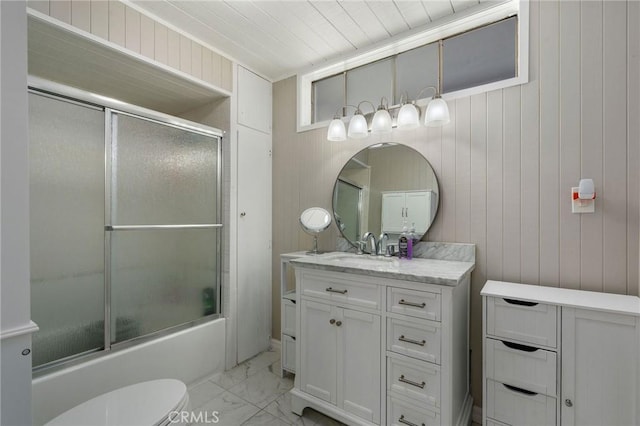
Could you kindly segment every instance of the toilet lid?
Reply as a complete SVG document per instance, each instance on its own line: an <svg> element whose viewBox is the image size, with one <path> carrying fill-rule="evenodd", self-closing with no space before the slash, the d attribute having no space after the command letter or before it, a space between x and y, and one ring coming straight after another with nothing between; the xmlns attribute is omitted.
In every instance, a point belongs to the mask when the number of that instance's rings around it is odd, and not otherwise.
<svg viewBox="0 0 640 426"><path fill-rule="evenodd" d="M107 426L116 425L121 426L130 425L134 426L147 425L152 426L164 421L171 412L183 409L184 399L188 397L186 385L180 381L172 379L161 379L136 384L120 388L87 401L67 411L50 421L46 426L83 426L92 425Z"/></svg>

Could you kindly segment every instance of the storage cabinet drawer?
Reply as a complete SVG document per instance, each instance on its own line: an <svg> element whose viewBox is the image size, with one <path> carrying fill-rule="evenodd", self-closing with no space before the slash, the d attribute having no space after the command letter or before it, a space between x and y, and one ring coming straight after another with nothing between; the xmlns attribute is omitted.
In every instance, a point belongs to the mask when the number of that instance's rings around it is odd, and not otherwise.
<svg viewBox="0 0 640 426"><path fill-rule="evenodd" d="M434 411L427 410L418 405L412 404L398 398L391 396L387 400L387 425L392 426L440 426L441 422L439 413Z"/></svg>
<svg viewBox="0 0 640 426"><path fill-rule="evenodd" d="M282 338L282 346L281 351L282 363L282 367L288 371L295 373L296 353L295 343L296 343L295 339L291 336L283 335Z"/></svg>
<svg viewBox="0 0 640 426"><path fill-rule="evenodd" d="M440 324L436 323L416 323L407 321L403 321L393 318L389 318L387 325L387 349L391 351L427 361L440 365L441 341L441 333Z"/></svg>
<svg viewBox="0 0 640 426"><path fill-rule="evenodd" d="M556 425L556 399L545 395L526 391L500 383L491 380L487 380L487 417L491 418L509 425L528 426Z"/></svg>
<svg viewBox="0 0 640 426"><path fill-rule="evenodd" d="M417 360L406 358L395 357L387 357L387 386L389 391L396 394L416 400L421 405L427 404L435 408L440 407L440 367L436 365Z"/></svg>
<svg viewBox="0 0 640 426"><path fill-rule="evenodd" d="M422 291L417 291L391 287L387 288L387 311L436 321L440 321L441 317L441 295L437 293Z"/></svg>
<svg viewBox="0 0 640 426"><path fill-rule="evenodd" d="M556 306L510 299L504 299L491 297L487 299L486 330L488 335L553 348L557 347L557 310Z"/></svg>
<svg viewBox="0 0 640 426"><path fill-rule="evenodd" d="M346 304L380 310L381 308L381 294L380 286L360 281L345 279L331 279L325 276L316 275L312 273L305 273L304 277L300 285L302 295L325 300L337 303Z"/></svg>
<svg viewBox="0 0 640 426"><path fill-rule="evenodd" d="M486 378L550 396L557 396L556 383L557 358L556 353L534 347L486 338Z"/></svg>
<svg viewBox="0 0 640 426"><path fill-rule="evenodd" d="M281 299L284 301L282 302L283 316L282 333L291 336L295 337L296 313L296 305L295 301L290 300L286 299Z"/></svg>

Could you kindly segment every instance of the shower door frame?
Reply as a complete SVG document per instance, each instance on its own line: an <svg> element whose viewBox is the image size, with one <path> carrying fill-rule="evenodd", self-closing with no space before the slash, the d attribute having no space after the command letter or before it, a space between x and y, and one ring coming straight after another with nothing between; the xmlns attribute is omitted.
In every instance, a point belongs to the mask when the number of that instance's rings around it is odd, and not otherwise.
<svg viewBox="0 0 640 426"><path fill-rule="evenodd" d="M68 356L33 368L34 378L46 374L103 356L107 354L223 317L221 302L224 296L222 287L223 265L222 240L224 227L222 186L223 174L222 144L224 132L218 129L138 106L130 104L111 98L36 77L28 76L28 92L68 102L82 104L89 107L96 107L104 111L104 196L104 331L103 348L95 349ZM146 230L169 230L171 229L217 229L215 253L217 269L215 276L216 280L216 298L215 313L116 343L111 342L111 240L113 231ZM216 186L216 216L220 223L167 225L112 225L111 209L112 205L112 145L113 137L112 118L115 114L123 115L178 129L187 131L216 139L217 143Z"/></svg>

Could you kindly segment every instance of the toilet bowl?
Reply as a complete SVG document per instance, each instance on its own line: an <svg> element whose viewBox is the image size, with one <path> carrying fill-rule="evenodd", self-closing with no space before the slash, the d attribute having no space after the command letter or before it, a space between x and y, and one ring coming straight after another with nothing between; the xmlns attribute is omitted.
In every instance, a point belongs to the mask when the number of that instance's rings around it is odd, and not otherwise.
<svg viewBox="0 0 640 426"><path fill-rule="evenodd" d="M172 379L161 379L139 383L114 390L91 399L63 413L49 422L44 426L88 426L92 425L107 426L152 426L183 425L181 413L189 410L189 396L185 384L180 381Z"/></svg>

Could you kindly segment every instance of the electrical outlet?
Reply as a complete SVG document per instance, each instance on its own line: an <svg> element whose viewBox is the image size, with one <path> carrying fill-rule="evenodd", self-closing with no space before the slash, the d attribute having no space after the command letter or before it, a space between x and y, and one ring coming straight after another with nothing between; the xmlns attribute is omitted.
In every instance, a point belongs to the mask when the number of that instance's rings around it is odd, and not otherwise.
<svg viewBox="0 0 640 426"><path fill-rule="evenodd" d="M578 187L572 187L571 191L572 213L595 213L595 199L591 200L583 200L574 198L574 194L578 194Z"/></svg>

